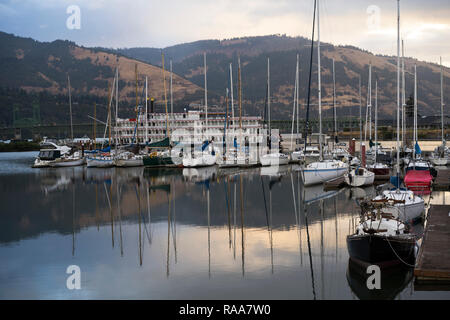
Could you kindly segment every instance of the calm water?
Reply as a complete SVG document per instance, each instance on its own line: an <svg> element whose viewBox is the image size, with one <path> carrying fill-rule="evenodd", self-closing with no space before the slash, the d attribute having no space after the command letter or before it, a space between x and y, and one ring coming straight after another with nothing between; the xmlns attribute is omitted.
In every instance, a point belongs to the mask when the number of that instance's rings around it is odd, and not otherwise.
<svg viewBox="0 0 450 320"><path fill-rule="evenodd" d="M382 273L382 289L375 292L366 289L366 272L350 265L345 238L351 232L359 211L357 197L376 193L373 187L353 192L347 189L325 193L321 186L301 189L295 167L285 166L281 172L259 168L250 170L220 170L212 168L200 170L149 170L142 168L116 169L76 168L30 169L36 152L22 153L0 153L0 299L39 299L290 299L361 299L372 298L405 299L450 299L450 292L415 292L411 270L402 268ZM81 270L81 290L68 290L66 285L68 265L78 265ZM450 202L450 193L433 194L432 203ZM422 226L415 226L415 232L421 233Z"/></svg>

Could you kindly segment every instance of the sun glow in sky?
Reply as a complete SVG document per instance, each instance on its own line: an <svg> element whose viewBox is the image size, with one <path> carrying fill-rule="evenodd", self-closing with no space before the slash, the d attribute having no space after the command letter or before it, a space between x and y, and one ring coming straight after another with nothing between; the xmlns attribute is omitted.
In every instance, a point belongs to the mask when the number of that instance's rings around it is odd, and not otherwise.
<svg viewBox="0 0 450 320"><path fill-rule="evenodd" d="M205 39L224 39L236 37L275 34L310 37L312 25L313 0L168 0L135 0L131 1L119 0L5 0L0 5L0 30L22 36L31 37L40 41L52 41L58 39L67 39L85 46L122 47L164 47L176 44ZM320 12L321 40L339 45L353 45L378 54L395 55L397 42L397 1L393 0L319 0ZM417 0L402 0L401 5L401 33L405 43L405 55L431 62L438 62L441 55L445 65L450 66L450 3L446 0L432 0L425 2ZM66 11L72 4L80 8L80 29L71 29L67 28L67 19L72 15Z"/></svg>

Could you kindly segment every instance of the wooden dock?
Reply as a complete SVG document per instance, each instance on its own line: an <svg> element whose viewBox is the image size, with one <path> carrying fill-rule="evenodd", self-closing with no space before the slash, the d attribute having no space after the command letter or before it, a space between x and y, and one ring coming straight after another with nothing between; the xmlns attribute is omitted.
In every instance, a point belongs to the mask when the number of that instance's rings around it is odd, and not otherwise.
<svg viewBox="0 0 450 320"><path fill-rule="evenodd" d="M450 290L450 278L450 205L432 205L428 211L427 219L421 246L418 255L414 272L416 279L415 287L419 290Z"/></svg>
<svg viewBox="0 0 450 320"><path fill-rule="evenodd" d="M444 170L446 169L441 170L437 169L437 175L434 181L433 185L433 189L436 191L450 191L450 170Z"/></svg>

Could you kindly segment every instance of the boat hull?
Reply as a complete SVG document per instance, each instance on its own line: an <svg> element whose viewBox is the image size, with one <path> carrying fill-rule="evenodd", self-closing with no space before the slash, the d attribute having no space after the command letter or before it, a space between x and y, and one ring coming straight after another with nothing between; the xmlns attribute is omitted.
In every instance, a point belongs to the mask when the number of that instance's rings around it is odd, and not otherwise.
<svg viewBox="0 0 450 320"><path fill-rule="evenodd" d="M363 186L372 185L374 182L375 175L374 173L367 170L365 171L364 175L356 175L354 174L354 170L352 170L352 171L345 175L344 177L345 181L349 186L354 187L359 187Z"/></svg>
<svg viewBox="0 0 450 320"><path fill-rule="evenodd" d="M210 155L204 155L199 157L191 158L184 158L182 164L183 162L183 167L188 168L204 167L213 166L216 164L216 159L214 156Z"/></svg>
<svg viewBox="0 0 450 320"><path fill-rule="evenodd" d="M348 168L334 168L332 169L303 169L302 175L303 177L304 185L307 186L323 183L330 180L343 176L347 172Z"/></svg>
<svg viewBox="0 0 450 320"><path fill-rule="evenodd" d="M64 160L58 161L56 160L52 162L50 162L49 166L52 167L67 167L80 166L85 164L85 159L83 158L79 159L69 160Z"/></svg>
<svg viewBox="0 0 450 320"><path fill-rule="evenodd" d="M110 168L109 167L114 167L114 161L111 159L101 159L91 158L87 158L87 167Z"/></svg>
<svg viewBox="0 0 450 320"><path fill-rule="evenodd" d="M422 170L418 171L414 170L409 170L406 175L404 179L404 182L406 186L409 190L421 191L422 190L429 189L431 186L432 181L432 177L429 172L430 171Z"/></svg>
<svg viewBox="0 0 450 320"><path fill-rule="evenodd" d="M390 174L390 169L388 168L368 168L368 170L372 172L377 176L386 176Z"/></svg>
<svg viewBox="0 0 450 320"><path fill-rule="evenodd" d="M439 166L445 166L450 163L449 159L443 158L433 158L435 159L431 159L431 161L434 165Z"/></svg>
<svg viewBox="0 0 450 320"><path fill-rule="evenodd" d="M143 166L143 160L141 159L117 159L115 162L115 166L120 167L134 167Z"/></svg>
<svg viewBox="0 0 450 320"><path fill-rule="evenodd" d="M357 263L364 263L375 264L383 267L401 264L402 260L409 264L414 264L415 260L415 253L416 241L414 236L389 236L365 234L363 235L351 235L347 236L347 246L350 258Z"/></svg>
<svg viewBox="0 0 450 320"><path fill-rule="evenodd" d="M289 162L289 158L287 155L281 154L269 154L261 156L260 161L262 166L274 166L287 165Z"/></svg>

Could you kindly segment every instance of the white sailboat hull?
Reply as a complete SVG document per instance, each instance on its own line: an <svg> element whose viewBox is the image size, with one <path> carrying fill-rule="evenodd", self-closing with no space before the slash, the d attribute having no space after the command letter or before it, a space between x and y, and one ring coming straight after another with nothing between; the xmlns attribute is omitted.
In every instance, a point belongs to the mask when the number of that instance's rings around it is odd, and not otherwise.
<svg viewBox="0 0 450 320"><path fill-rule="evenodd" d="M374 173L367 170L364 170L364 174L360 175L355 175L355 170L351 170L349 173L344 176L345 181L349 186L354 187L359 187L363 186L372 185L374 182L375 175Z"/></svg>
<svg viewBox="0 0 450 320"><path fill-rule="evenodd" d="M94 158L87 158L87 167L92 167L105 168L112 167L114 166L114 162L113 159L107 159L109 158L104 159Z"/></svg>
<svg viewBox="0 0 450 320"><path fill-rule="evenodd" d="M424 210L425 204L423 199L417 196L415 196L413 192L409 190L404 191L398 190L400 191L384 191L383 194L375 198L375 200L388 199L394 199L404 201L404 203L397 203L393 205L388 206L382 210L385 212L392 214L394 218L406 222L415 221L421 218Z"/></svg>
<svg viewBox="0 0 450 320"><path fill-rule="evenodd" d="M79 158L81 159L76 159L60 160L56 160L49 163L50 167L67 167L80 166L85 164L85 159L83 158Z"/></svg>
<svg viewBox="0 0 450 320"><path fill-rule="evenodd" d="M323 183L342 176L347 172L348 168L344 167L343 168L325 169L303 169L303 178L305 186L313 185Z"/></svg>
<svg viewBox="0 0 450 320"><path fill-rule="evenodd" d="M431 159L431 161L434 165L439 166L444 166L450 163L450 161L448 159L444 158L435 158Z"/></svg>

